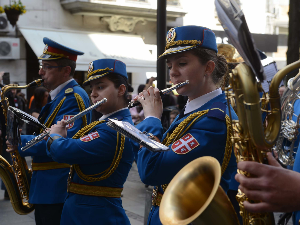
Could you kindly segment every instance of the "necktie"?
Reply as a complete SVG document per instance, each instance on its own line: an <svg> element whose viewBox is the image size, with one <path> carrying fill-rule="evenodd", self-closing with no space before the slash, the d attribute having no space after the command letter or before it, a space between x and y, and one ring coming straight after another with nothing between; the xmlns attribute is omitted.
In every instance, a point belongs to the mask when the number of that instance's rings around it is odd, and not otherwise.
<svg viewBox="0 0 300 225"><path fill-rule="evenodd" d="M177 121L184 117L185 107L181 110L181 111L177 120Z"/></svg>

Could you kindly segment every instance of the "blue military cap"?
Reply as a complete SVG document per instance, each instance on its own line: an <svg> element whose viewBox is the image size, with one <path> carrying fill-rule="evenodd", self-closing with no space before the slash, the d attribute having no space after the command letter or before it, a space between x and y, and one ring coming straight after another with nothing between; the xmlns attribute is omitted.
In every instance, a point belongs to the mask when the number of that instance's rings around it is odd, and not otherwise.
<svg viewBox="0 0 300 225"><path fill-rule="evenodd" d="M45 47L43 53L38 59L45 60L54 60L62 58L67 58L71 60L76 62L77 58L77 55L83 55L84 53L80 51L75 50L62 45L46 37L44 37L43 40Z"/></svg>
<svg viewBox="0 0 300 225"><path fill-rule="evenodd" d="M165 51L161 56L160 54L159 58L165 57L164 56L193 49L199 47L213 50L217 53L218 52L217 47L215 33L214 35L213 31L207 28L199 26L183 26L179 27L171 28L167 33L166 39L167 43L166 44Z"/></svg>
<svg viewBox="0 0 300 225"><path fill-rule="evenodd" d="M101 59L97 60L90 62L88 70L87 80L82 84L87 85L88 85L91 80L94 80L110 74L112 73L121 75L128 79L126 68L126 64L121 61L114 59Z"/></svg>

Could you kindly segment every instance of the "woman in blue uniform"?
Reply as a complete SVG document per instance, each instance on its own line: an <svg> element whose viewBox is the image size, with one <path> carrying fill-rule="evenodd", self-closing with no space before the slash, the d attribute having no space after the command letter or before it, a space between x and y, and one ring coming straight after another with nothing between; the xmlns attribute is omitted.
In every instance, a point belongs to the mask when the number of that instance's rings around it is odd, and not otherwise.
<svg viewBox="0 0 300 225"><path fill-rule="evenodd" d="M145 131L154 135L171 150L164 152L152 152L144 148L134 148L139 173L143 183L155 186L153 193L152 206L148 219L148 224L161 224L159 217L159 205L165 189L174 176L187 164L197 158L203 156L211 156L216 158L220 162L222 173L221 186L227 192L231 178L231 174L236 172L236 163L232 149L230 138L231 134L229 116L229 109L233 119L238 119L232 108L228 107L225 95L219 87L222 82L227 71L227 64L226 59L222 56L217 54L217 47L215 35L211 30L203 27L195 26L184 26L170 29L167 35L167 41L166 50L159 58L159 60L166 58L172 84L176 84L188 80L190 83L177 89L179 95L188 96L188 101L183 110L175 119L164 135L160 119L162 114L162 103L159 90L152 87L140 93L136 100L142 103L146 119L136 126L141 130Z"/></svg>
<svg viewBox="0 0 300 225"><path fill-rule="evenodd" d="M82 224L92 225L93 224L130 224L129 220L122 206L121 193L125 182L132 165L134 157L131 143L123 136L108 127L106 124L108 118L112 118L129 122L132 124L131 115L127 107L127 77L126 66L123 62L112 59L102 59L91 62L88 72L88 78L84 84L89 84L91 89L91 99L94 104L106 97L108 101L95 109L103 114L101 118L80 130L72 139L66 137L66 125L63 120L59 122L51 127L51 136L53 140L47 139L48 154L54 161L67 163L72 165L70 176L68 182L68 195L63 210L61 220L61 225Z"/></svg>

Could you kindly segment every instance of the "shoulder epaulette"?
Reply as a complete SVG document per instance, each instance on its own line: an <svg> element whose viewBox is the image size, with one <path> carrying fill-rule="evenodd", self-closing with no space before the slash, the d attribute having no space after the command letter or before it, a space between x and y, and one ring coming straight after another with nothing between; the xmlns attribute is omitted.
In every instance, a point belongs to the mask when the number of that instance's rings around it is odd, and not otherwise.
<svg viewBox="0 0 300 225"><path fill-rule="evenodd" d="M65 95L67 95L73 93L74 93L74 89L72 88L67 88L65 91Z"/></svg>
<svg viewBox="0 0 300 225"><path fill-rule="evenodd" d="M221 120L225 120L226 112L226 104L221 102L214 102L210 108L207 114L207 117L220 119Z"/></svg>

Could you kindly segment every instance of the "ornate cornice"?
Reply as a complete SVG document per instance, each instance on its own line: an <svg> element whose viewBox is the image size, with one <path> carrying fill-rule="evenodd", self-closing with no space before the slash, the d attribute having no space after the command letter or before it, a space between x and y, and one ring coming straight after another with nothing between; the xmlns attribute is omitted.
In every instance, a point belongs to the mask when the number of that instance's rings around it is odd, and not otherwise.
<svg viewBox="0 0 300 225"><path fill-rule="evenodd" d="M109 29L114 32L117 31L132 32L138 22L141 22L143 26L144 25L147 23L145 19L143 18L134 17L118 16L113 16L109 17L104 17L100 20L107 22L109 26Z"/></svg>

